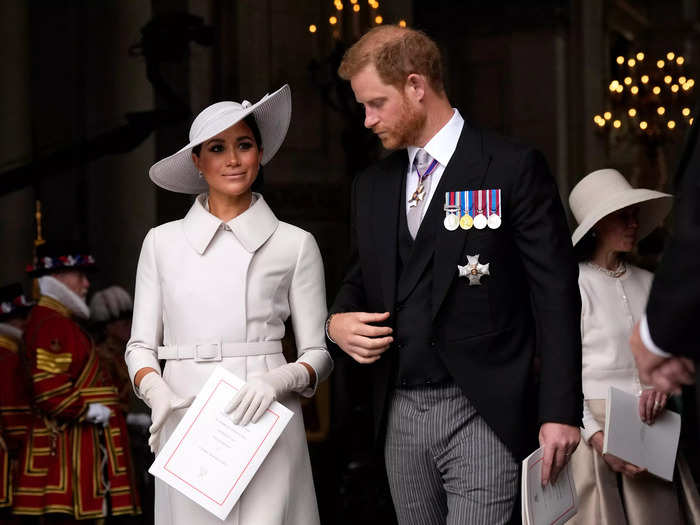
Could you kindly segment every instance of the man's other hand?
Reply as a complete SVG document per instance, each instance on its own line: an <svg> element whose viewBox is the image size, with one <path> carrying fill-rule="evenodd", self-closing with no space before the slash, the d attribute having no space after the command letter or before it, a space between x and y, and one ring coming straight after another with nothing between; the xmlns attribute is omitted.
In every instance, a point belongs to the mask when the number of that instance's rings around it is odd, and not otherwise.
<svg viewBox="0 0 700 525"><path fill-rule="evenodd" d="M375 326L369 323L381 323L386 321L390 316L389 312L379 313L355 312L337 313L332 315L328 327L328 334L339 347L356 361L363 364L368 364L377 361L390 346L393 340L391 327L383 326Z"/></svg>

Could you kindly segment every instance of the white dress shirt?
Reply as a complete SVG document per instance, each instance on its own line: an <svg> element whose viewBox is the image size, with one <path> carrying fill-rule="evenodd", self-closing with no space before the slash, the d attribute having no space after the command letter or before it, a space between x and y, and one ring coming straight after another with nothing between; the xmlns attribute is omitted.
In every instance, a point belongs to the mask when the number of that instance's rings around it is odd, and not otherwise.
<svg viewBox="0 0 700 525"><path fill-rule="evenodd" d="M443 173L455 150L464 125L464 120L457 109L453 108L454 112L451 118L428 142L423 149L434 159L438 161L438 165L430 176L431 180L430 187L425 199L421 219L425 214ZM409 202L418 184L418 174L413 165L416 153L421 148L414 146L408 146L407 150L409 163L406 181L406 213L410 209Z"/></svg>

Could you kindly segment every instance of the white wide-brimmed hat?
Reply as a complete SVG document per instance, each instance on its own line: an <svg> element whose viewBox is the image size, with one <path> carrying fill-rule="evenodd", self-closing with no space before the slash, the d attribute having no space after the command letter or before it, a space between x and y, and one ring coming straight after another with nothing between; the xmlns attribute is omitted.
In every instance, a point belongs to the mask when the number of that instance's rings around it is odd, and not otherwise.
<svg viewBox="0 0 700 525"><path fill-rule="evenodd" d="M245 100L241 103L230 101L218 102L206 108L194 119L189 132L190 142L176 153L157 162L149 169L149 176L155 184L167 190L180 193L196 194L208 191L207 182L200 176L191 158L191 149L234 125L249 115L253 114L261 135L263 154L261 164L265 165L278 151L287 133L291 116L291 94L287 84L272 94L267 94L254 105Z"/></svg>
<svg viewBox="0 0 700 525"><path fill-rule="evenodd" d="M572 242L575 246L600 220L611 213L635 204L640 205L638 239L642 239L660 225L672 207L672 195L648 189L634 189L620 172L614 169L601 169L586 175L572 190L569 197L569 205L578 225L572 236Z"/></svg>

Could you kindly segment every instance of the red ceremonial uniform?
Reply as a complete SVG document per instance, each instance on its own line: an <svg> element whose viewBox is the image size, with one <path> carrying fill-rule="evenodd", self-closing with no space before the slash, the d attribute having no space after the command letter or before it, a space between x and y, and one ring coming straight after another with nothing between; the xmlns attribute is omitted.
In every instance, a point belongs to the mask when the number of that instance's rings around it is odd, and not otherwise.
<svg viewBox="0 0 700 525"><path fill-rule="evenodd" d="M23 449L15 492L14 513L36 515L56 512L70 514L79 519L105 517L107 487L110 495L112 516L140 513L131 464L126 423L120 407L116 390L103 375L91 340L71 318L69 310L56 300L43 296L32 310L24 335L27 359L33 379L33 402L41 417L34 420ZM112 413L107 426L92 424L84 419L89 403L100 403L111 409ZM106 457L106 468L101 466Z"/></svg>
<svg viewBox="0 0 700 525"><path fill-rule="evenodd" d="M29 388L27 384L28 378L22 365L19 352L20 348L19 342L8 336L0 333L0 507L10 507L13 502L13 460L17 459L26 435L31 419Z"/></svg>

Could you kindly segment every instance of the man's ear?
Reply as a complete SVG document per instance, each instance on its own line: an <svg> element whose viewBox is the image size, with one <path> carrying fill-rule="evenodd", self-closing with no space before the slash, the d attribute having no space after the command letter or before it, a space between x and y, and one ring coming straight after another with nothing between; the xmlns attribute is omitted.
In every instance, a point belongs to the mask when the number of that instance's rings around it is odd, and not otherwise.
<svg viewBox="0 0 700 525"><path fill-rule="evenodd" d="M412 73L407 76L405 87L406 94L418 102L422 101L425 95L426 85L426 80L424 76L416 73Z"/></svg>

